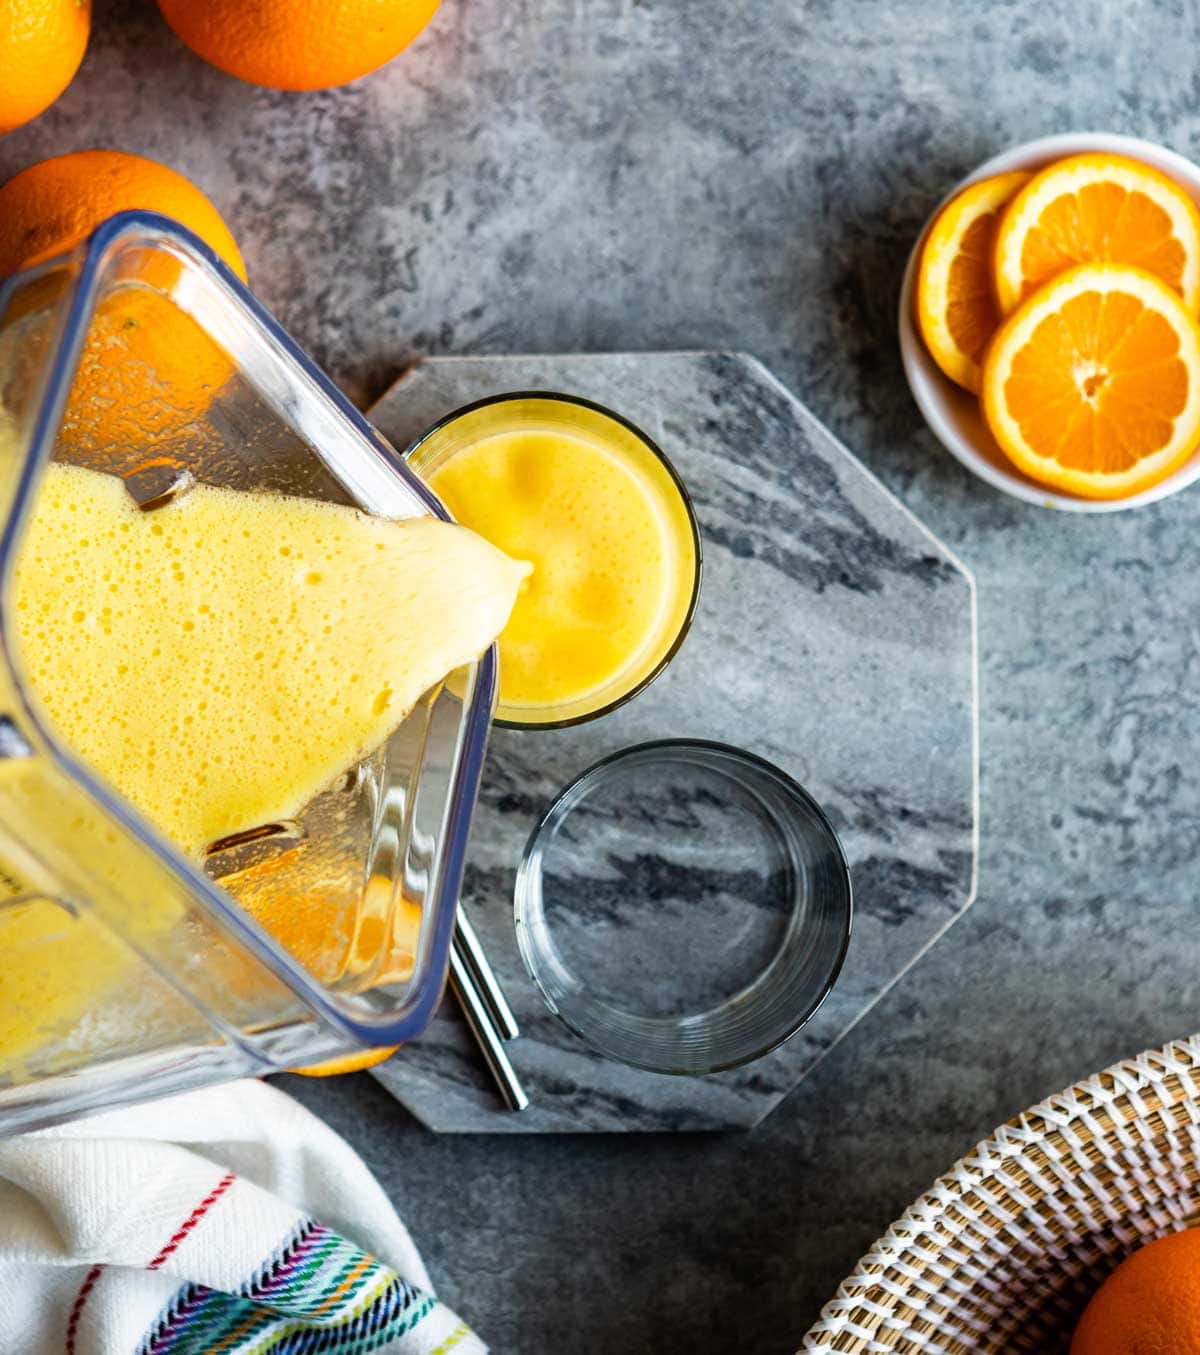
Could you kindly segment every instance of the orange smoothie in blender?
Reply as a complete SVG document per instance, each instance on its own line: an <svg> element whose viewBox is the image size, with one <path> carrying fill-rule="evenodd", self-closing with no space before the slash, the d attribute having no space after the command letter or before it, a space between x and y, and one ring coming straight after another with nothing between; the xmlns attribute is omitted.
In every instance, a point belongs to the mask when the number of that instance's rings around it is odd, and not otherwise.
<svg viewBox="0 0 1200 1355"><path fill-rule="evenodd" d="M533 565L500 639L500 722L516 725L552 726L592 718L628 698L659 673L680 643L696 601L701 556L694 517L678 478L657 448L631 426L595 406L561 397L529 396L496 400L454 416L422 440L410 459L457 520L512 556Z"/></svg>
<svg viewBox="0 0 1200 1355"><path fill-rule="evenodd" d="M291 817L392 732L427 688L486 648L502 628L526 569L469 532L427 516L392 522L330 502L197 484L167 505L143 512L116 476L68 465L50 464L22 544L13 585L14 635L31 688L54 732L179 849L198 863L217 840ZM6 965L0 965L0 1074L63 1040L132 972L132 957L86 916L81 926L65 927L59 905L0 862ZM291 899L246 889L234 897L324 982L335 978L351 938L320 896ZM149 925L164 932L180 921L174 904L146 900ZM5 764L10 778L22 774L20 759ZM99 856L90 865L99 878L109 867Z"/></svg>
<svg viewBox="0 0 1200 1355"><path fill-rule="evenodd" d="M17 564L14 611L17 635L31 685L61 737L182 850L198 860L216 839L289 817L389 735L429 686L485 648L505 622L526 569L477 537L428 516L395 522L311 499L197 485L166 506L143 513L117 476L51 463Z"/></svg>

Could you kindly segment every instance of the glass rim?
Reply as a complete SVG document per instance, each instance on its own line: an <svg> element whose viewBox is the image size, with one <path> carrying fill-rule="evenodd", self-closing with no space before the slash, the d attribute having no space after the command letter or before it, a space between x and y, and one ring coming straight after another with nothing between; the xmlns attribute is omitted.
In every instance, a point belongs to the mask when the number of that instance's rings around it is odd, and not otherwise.
<svg viewBox="0 0 1200 1355"><path fill-rule="evenodd" d="M595 709L565 718L537 720L517 720L493 714L492 725L498 728L531 731L553 731L578 726L614 712L643 692L663 673L678 653L690 631L698 606L703 574L703 544L699 523L691 496L682 478L670 459L654 439L630 419L609 407L588 398L545 389L517 389L476 399L445 414L410 443L402 455L404 461L409 462L427 441L460 419L490 406L524 400L542 401L579 407L611 420L631 434L651 452L664 469L678 494L687 518L694 555L693 581L687 607L676 634L658 662L634 685Z"/></svg>
<svg viewBox="0 0 1200 1355"><path fill-rule="evenodd" d="M841 974L852 938L854 906L852 876L844 847L825 809L795 778L771 761L746 749L722 741L687 737L670 737L641 742L616 749L587 767L556 793L529 834L518 865L513 901L514 927L522 960L547 1009L587 1046L607 1058L641 1070L675 1076L706 1076L742 1067L774 1052L803 1029L826 1001ZM588 782L622 761L638 755L659 754L682 749L714 754L746 764L772 778L812 814L830 847L840 883L844 886L844 916L838 948L820 988L802 1012L788 1022L784 1030L738 1056L711 1063L701 1071L682 1070L616 1053L584 1029L559 1006L544 985L535 960L531 963L532 947L522 901L536 843L563 803ZM646 1027L675 1028L681 1023L678 1017L640 1017ZM610 1005L589 997L585 1000L594 1007ZM769 963L758 977L769 972Z"/></svg>

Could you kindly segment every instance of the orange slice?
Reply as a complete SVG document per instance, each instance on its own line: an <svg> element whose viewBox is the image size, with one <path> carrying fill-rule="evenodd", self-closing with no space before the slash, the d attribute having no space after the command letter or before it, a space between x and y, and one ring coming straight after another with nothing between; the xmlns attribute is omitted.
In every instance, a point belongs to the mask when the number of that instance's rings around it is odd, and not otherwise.
<svg viewBox="0 0 1200 1355"><path fill-rule="evenodd" d="M1168 176L1142 162L1116 155L1096 153L1068 157L1039 172L1016 196L1005 211L996 235L993 272L996 300L1006 315L1038 288L1065 270L1083 263L1109 261L1136 265L1154 274L1176 291L1194 314L1200 309L1200 212L1186 191Z"/></svg>
<svg viewBox="0 0 1200 1355"><path fill-rule="evenodd" d="M1032 176L1021 171L992 176L966 187L943 208L931 225L921 250L915 293L916 322L927 349L945 375L970 391L979 392L981 355L1001 319L994 300L991 275L994 242L1002 208Z"/></svg>
<svg viewBox="0 0 1200 1355"><path fill-rule="evenodd" d="M1017 467L1040 482L1086 498L1111 499L1133 495L1164 479L1186 460L1200 440L1200 326L1175 292L1153 274L1127 264L1099 263L1073 268L1046 285L1016 311L996 335L984 361L982 389L983 413L998 443Z"/></svg>

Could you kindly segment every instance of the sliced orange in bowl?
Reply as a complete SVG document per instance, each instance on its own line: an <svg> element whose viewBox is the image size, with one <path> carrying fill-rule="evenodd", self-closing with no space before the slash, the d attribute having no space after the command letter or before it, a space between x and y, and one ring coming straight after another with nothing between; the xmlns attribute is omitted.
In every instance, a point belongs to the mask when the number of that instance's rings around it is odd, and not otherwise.
<svg viewBox="0 0 1200 1355"><path fill-rule="evenodd" d="M1200 325L1173 289L1149 271L1125 264L1097 263L1069 269L1034 294L1002 325L985 356L981 394L985 420L1003 451L1020 470L1043 484L1089 499L1121 499L1148 489L1179 469L1200 443Z"/></svg>
<svg viewBox="0 0 1200 1355"><path fill-rule="evenodd" d="M995 303L991 274L994 242L1002 208L1032 176L1022 171L992 176L972 184L956 195L936 216L922 244L914 296L917 326L931 356L945 375L970 391L979 392L981 355L1001 319Z"/></svg>
<svg viewBox="0 0 1200 1355"><path fill-rule="evenodd" d="M1008 204L996 233L993 264L995 297L1002 313L1006 315L1047 281L1079 264L1106 261L1136 265L1157 276L1176 291L1193 314L1200 310L1200 211L1184 188L1164 173L1140 161L1109 153L1087 153L1062 159L1036 174Z"/></svg>

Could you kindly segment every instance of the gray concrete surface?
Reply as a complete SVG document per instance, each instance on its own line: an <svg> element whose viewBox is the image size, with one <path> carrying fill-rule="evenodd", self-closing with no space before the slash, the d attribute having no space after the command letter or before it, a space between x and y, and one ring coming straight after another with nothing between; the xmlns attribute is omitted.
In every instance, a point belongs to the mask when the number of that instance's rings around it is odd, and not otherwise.
<svg viewBox="0 0 1200 1355"><path fill-rule="evenodd" d="M392 68L347 90L298 97L241 87L182 50L146 0L97 0L94 45L74 86L44 118L0 141L0 175L59 150L109 144L160 156L198 179L225 210L245 250L256 290L363 402L380 393L414 353L717 347L755 351L974 569L979 586L982 700L982 843L980 895L972 910L781 1107L749 1137L438 1139L411 1122L370 1078L292 1087L356 1143L409 1218L444 1295L505 1353L595 1355L603 1351L788 1352L863 1249L941 1169L999 1121L1087 1072L1200 1024L1197 908L1200 490L1121 518L1072 519L1017 505L969 478L924 431L899 374L893 316L902 262L923 217L948 184L988 153L1041 133L1099 127L1157 138L1188 155L1200 152L1196 4L1011 0L986 6L889 0L446 0L432 30Z"/></svg>

